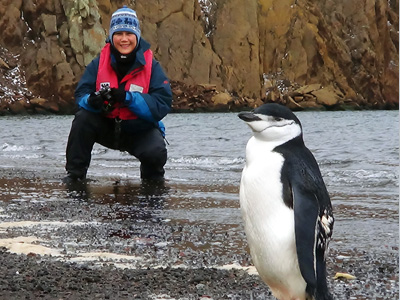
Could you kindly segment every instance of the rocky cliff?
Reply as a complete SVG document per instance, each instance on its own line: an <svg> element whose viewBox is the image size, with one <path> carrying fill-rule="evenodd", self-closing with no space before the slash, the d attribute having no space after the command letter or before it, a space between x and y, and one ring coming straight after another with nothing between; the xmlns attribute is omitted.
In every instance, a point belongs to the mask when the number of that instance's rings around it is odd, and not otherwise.
<svg viewBox="0 0 400 300"><path fill-rule="evenodd" d="M73 91L85 67L103 46L112 12L125 4L136 10L141 21L142 36L151 43L156 57L161 63L171 80L174 91L174 110L216 110L239 109L256 106L264 102L280 102L294 109L398 108L399 98L398 54L399 42L398 28L399 12L398 0L324 0L320 1L302 0L146 0L116 1L104 0L20 0L12 1L0 0L0 101L0 114L11 113L71 113L74 106Z"/></svg>

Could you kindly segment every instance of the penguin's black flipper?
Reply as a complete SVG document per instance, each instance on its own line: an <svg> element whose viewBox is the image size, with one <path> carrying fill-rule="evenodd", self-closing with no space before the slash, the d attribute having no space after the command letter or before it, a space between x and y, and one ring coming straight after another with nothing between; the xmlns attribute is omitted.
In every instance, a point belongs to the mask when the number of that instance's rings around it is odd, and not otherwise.
<svg viewBox="0 0 400 300"><path fill-rule="evenodd" d="M286 158L282 170L282 178L288 178L287 181L282 180L284 185L283 192L283 197L286 204L294 209L296 248L300 270L303 277L307 284L307 292L313 297L320 285L320 280L326 280L326 276L325 272L320 272L320 263L317 267L317 251L319 260L324 257L324 253L327 247L328 242L332 233L333 219L330 198L321 174L317 161L308 148L307 148L299 138L292 140L281 146L274 149L279 152ZM323 264L322 269L326 266Z"/></svg>
<svg viewBox="0 0 400 300"><path fill-rule="evenodd" d="M318 213L318 201L315 194L307 190L302 186L295 184L292 187L293 204L295 221L296 248L300 270L303 277L307 284L307 291L310 295L314 295L317 284L316 263L316 248Z"/></svg>
<svg viewBox="0 0 400 300"><path fill-rule="evenodd" d="M333 230L333 216L330 198L317 163L311 152L305 146L301 149L296 149L294 156L288 157L287 163L292 171L288 185L292 197L295 222L295 228L296 248L300 270L303 277L307 284L307 293L311 296L316 296L319 294L325 294L329 295L326 284L325 252ZM325 297L318 297L315 299L330 299Z"/></svg>

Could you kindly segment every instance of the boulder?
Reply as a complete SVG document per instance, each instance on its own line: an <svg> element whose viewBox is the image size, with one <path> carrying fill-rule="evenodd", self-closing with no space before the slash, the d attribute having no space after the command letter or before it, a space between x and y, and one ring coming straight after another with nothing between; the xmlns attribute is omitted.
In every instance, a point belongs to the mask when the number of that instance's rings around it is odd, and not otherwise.
<svg viewBox="0 0 400 300"><path fill-rule="evenodd" d="M9 102L8 106L8 110L13 114L18 114L18 115L27 113L27 108L29 108L29 104L26 99L27 98L21 97L20 96L17 100Z"/></svg>
<svg viewBox="0 0 400 300"><path fill-rule="evenodd" d="M44 110L47 111L54 113L60 112L59 111L59 107L57 103L47 100L49 99L39 98L33 98L35 99L31 99L30 102L33 108L40 112Z"/></svg>
<svg viewBox="0 0 400 300"><path fill-rule="evenodd" d="M232 101L232 97L230 94L223 92L221 93L219 93L213 96L211 99L212 104L216 106L225 105Z"/></svg>
<svg viewBox="0 0 400 300"><path fill-rule="evenodd" d="M323 106L332 107L339 104L342 99L343 101L343 94L339 91L338 90L333 88L334 87L325 87L327 88L323 88L316 90L315 90L310 93L316 97L316 103L323 105Z"/></svg>
<svg viewBox="0 0 400 300"><path fill-rule="evenodd" d="M314 83L316 84L305 85L298 89L293 92L299 94L301 94L299 95L311 93L317 90L320 90L321 88L321 84L319 83Z"/></svg>

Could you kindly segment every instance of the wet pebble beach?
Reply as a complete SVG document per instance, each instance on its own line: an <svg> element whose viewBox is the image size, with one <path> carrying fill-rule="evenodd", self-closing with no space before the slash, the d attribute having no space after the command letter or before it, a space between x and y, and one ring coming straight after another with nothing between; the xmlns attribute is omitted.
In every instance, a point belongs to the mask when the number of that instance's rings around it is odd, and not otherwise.
<svg viewBox="0 0 400 300"><path fill-rule="evenodd" d="M38 178L4 178L0 181L2 188L9 187L8 199L1 202L0 249L0 299L274 299L268 288L257 275L247 251L238 205L221 199L209 204L215 210L219 209L218 220L211 220L209 215L202 217L201 208L188 210L186 215L180 215L179 209L185 206L185 200L178 200L183 190L191 189L190 193L196 193L196 187L168 185L144 187L141 183L101 181L75 186L71 189L55 181L45 184ZM382 251L358 249L356 244L344 245L333 240L328 258L328 281L335 299L398 299L398 249L392 241L380 246ZM352 274L356 279L333 278L337 272ZM229 217L224 210L236 212L236 218Z"/></svg>

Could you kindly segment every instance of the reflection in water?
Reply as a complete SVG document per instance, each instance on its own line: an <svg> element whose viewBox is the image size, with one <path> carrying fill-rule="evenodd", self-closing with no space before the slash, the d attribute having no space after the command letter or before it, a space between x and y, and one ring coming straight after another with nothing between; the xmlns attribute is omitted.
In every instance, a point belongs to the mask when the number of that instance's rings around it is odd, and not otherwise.
<svg viewBox="0 0 400 300"><path fill-rule="evenodd" d="M86 180L82 181L79 181L67 183L65 184L67 192L68 197L72 199L79 200L88 200L90 197L89 191Z"/></svg>
<svg viewBox="0 0 400 300"><path fill-rule="evenodd" d="M124 220L128 219L136 222L152 220L159 223L160 217L156 213L164 208L165 199L168 195L169 189L165 182L143 181L139 184L135 184L128 182L123 184L118 180L111 185L99 186L95 184L91 184L87 180L66 184L66 188L68 193L68 197L73 199L109 205L112 210L108 215L102 216L106 220Z"/></svg>
<svg viewBox="0 0 400 300"><path fill-rule="evenodd" d="M85 181L67 185L66 186L68 197L76 200L83 201L89 205L99 205L103 208L98 211L102 222L112 224L123 224L115 229L112 225L106 233L109 238L121 238L135 243L135 247L146 247L155 243L157 234L151 231L143 230L144 226L148 226L153 227L166 221L160 212L164 209L166 201L169 195L170 188L165 182L143 181L138 183L115 181L111 183L99 185L99 182L89 182Z"/></svg>
<svg viewBox="0 0 400 300"><path fill-rule="evenodd" d="M122 185L114 185L113 190L113 194L108 197L103 199L103 203L108 203L111 208L112 212L109 216L104 216L105 219L130 220L133 222L144 222L149 221L157 223L163 221L158 212L164 208L165 200L168 195L168 189L163 182L142 182L139 186L130 184L121 186Z"/></svg>
<svg viewBox="0 0 400 300"><path fill-rule="evenodd" d="M80 200L88 200L105 204L119 203L121 205L143 204L145 203L154 209L161 208L161 204L163 199L168 193L169 188L165 184L164 182L142 182L139 184L134 184L130 183L122 184L118 181L111 185L99 186L95 184L90 184L90 181L85 180L66 184L65 185L69 198Z"/></svg>

